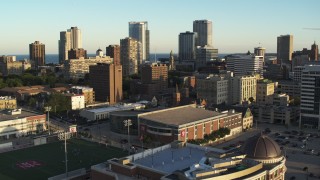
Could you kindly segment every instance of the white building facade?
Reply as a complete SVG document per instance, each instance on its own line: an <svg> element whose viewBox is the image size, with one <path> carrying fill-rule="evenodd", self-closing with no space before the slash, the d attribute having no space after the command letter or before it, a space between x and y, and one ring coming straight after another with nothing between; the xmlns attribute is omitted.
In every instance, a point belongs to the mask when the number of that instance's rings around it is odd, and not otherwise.
<svg viewBox="0 0 320 180"><path fill-rule="evenodd" d="M142 58L140 62L137 63L142 64L144 63L144 62L149 60L150 50L150 32L148 29L148 23L147 21L143 21L141 22L129 22L129 37L133 38L140 42L141 43L142 57Z"/></svg>
<svg viewBox="0 0 320 180"><path fill-rule="evenodd" d="M58 43L59 45L59 63L62 64L63 64L65 60L68 60L68 51L74 48L82 48L82 35L81 30L76 27L71 27L71 29L69 29L66 31L64 31L60 32L60 39Z"/></svg>
<svg viewBox="0 0 320 180"><path fill-rule="evenodd" d="M234 76L241 76L256 73L263 75L263 56L245 55L231 55L227 57L226 62L227 70L230 71L234 72Z"/></svg>

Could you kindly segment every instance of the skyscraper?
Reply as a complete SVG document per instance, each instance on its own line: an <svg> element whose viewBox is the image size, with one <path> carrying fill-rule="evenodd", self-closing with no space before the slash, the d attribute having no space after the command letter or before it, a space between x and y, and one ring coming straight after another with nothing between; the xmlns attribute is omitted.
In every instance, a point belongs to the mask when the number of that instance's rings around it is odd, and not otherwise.
<svg viewBox="0 0 320 180"><path fill-rule="evenodd" d="M108 64L102 63L98 63L97 65L89 67L89 73L90 85L93 89L95 93L95 100L104 102L107 101L111 104L119 103L122 99L122 66L120 65Z"/></svg>
<svg viewBox="0 0 320 180"><path fill-rule="evenodd" d="M45 65L45 45L39 42L40 41L36 41L33 43L29 44L29 56L31 61L32 67L32 69L38 69L39 66L41 66Z"/></svg>
<svg viewBox="0 0 320 180"><path fill-rule="evenodd" d="M187 32L179 34L179 59L181 63L181 61L190 60L195 60L196 58L196 45L197 37L198 37L197 33L193 32L191 32L187 31Z"/></svg>
<svg viewBox="0 0 320 180"><path fill-rule="evenodd" d="M282 35L278 37L277 38L277 58L278 62L283 61L289 60L290 61L292 60L293 46L293 35Z"/></svg>
<svg viewBox="0 0 320 180"><path fill-rule="evenodd" d="M110 46L106 47L106 56L111 56L109 57L113 58L113 61L115 65L121 65L120 60L120 46L118 45L108 45Z"/></svg>
<svg viewBox="0 0 320 180"><path fill-rule="evenodd" d="M310 60L314 61L318 61L318 53L319 55L318 45L314 42L315 43L311 46L310 55Z"/></svg>
<svg viewBox="0 0 320 180"><path fill-rule="evenodd" d="M301 113L299 125L301 127L317 128L319 131L320 127L320 74L320 66L318 65L307 65L309 66L304 66L304 70L302 71L301 80L301 106L300 104Z"/></svg>
<svg viewBox="0 0 320 180"><path fill-rule="evenodd" d="M133 38L140 42L141 44L142 55L142 59L137 63L139 64L143 64L144 62L149 60L150 50L150 32L148 29L148 22L146 21L142 21L144 22L129 22L129 37Z"/></svg>
<svg viewBox="0 0 320 180"><path fill-rule="evenodd" d="M123 68L123 76L126 76L138 73L138 71L139 63L142 57L141 48L141 43L138 41L130 37L126 37L128 38L122 39L120 41L120 48L121 46L120 53L120 58L121 64Z"/></svg>
<svg viewBox="0 0 320 180"><path fill-rule="evenodd" d="M206 46L198 46L196 52L196 68L205 67L207 64L207 62L213 61L218 59L218 49L214 49L213 47L205 45Z"/></svg>
<svg viewBox="0 0 320 180"><path fill-rule="evenodd" d="M60 39L58 43L59 45L59 62L60 64L64 63L64 61L68 59L68 51L75 48L78 49L78 48L82 48L82 37L81 30L76 27L71 27L71 29L69 29L66 31L64 31L60 32Z"/></svg>
<svg viewBox="0 0 320 180"><path fill-rule="evenodd" d="M212 21L208 20L195 20L193 23L193 32L196 32L198 34L198 38L196 44L196 46L205 46L205 45L209 46L213 46L212 41Z"/></svg>

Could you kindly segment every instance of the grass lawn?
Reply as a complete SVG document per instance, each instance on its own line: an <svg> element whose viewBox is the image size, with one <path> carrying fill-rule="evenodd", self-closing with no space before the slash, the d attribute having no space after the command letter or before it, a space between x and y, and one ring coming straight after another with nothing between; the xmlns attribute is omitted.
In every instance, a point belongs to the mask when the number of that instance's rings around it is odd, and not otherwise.
<svg viewBox="0 0 320 180"><path fill-rule="evenodd" d="M33 147L0 154L0 179L9 180L31 179L34 180L39 179L43 180L59 174L65 173L64 141L57 142ZM128 154L120 149L111 147L99 146L99 144L77 139L72 139L67 141L68 159L68 170L70 171L82 168L88 168L92 165L100 163L115 157L122 157Z"/></svg>

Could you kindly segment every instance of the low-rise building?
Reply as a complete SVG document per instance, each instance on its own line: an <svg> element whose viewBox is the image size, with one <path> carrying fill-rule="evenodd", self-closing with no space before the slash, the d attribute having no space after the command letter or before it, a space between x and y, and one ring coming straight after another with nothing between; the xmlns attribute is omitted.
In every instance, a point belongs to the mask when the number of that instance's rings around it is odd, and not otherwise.
<svg viewBox="0 0 320 180"><path fill-rule="evenodd" d="M15 97L7 96L0 96L0 110L7 109L16 109L17 107L17 101Z"/></svg>
<svg viewBox="0 0 320 180"><path fill-rule="evenodd" d="M110 117L110 113L112 112L119 111L140 110L145 108L145 105L137 103L125 103L121 105L116 105L108 107L99 108L91 109L85 109L81 111L80 112L80 116L86 118L88 122L93 121L95 121L103 119L107 119Z"/></svg>
<svg viewBox="0 0 320 180"><path fill-rule="evenodd" d="M46 114L38 114L26 111L22 111L21 109L16 109L12 110L8 110L0 113L0 139L6 139L13 138L29 134L34 134L39 133L47 129L46 120Z"/></svg>
<svg viewBox="0 0 320 180"><path fill-rule="evenodd" d="M72 86L69 91L71 92L69 93L78 94L82 94L84 95L85 105L85 106L88 105L93 104L95 101L95 94L93 90L93 88L84 86Z"/></svg>
<svg viewBox="0 0 320 180"><path fill-rule="evenodd" d="M188 180L204 179L217 180L237 179L256 180L284 180L286 171L286 158L284 153L276 142L265 135L259 134L248 139L242 147L228 152L216 148L200 146L188 143L178 143L176 142L155 148L146 150L142 152L121 158L114 158L105 163L98 164L91 167L91 176L92 180L105 179L128 179L133 178L150 179L173 180L179 179Z"/></svg>
<svg viewBox="0 0 320 180"><path fill-rule="evenodd" d="M232 110L220 113L220 112L211 111L200 108L197 108L195 104L191 105L181 106L172 108L144 113L138 115L139 123L139 131L140 135L146 135L155 138L162 143L166 143L174 141L174 140L185 141L196 139L203 139L205 134L209 134L223 127L231 129L231 135L233 135L242 132L242 115Z"/></svg>
<svg viewBox="0 0 320 180"><path fill-rule="evenodd" d="M49 86L37 85L33 86L29 86L13 87L7 87L0 89L0 95L3 96L11 96L16 97L17 101L21 101L28 100L29 97L37 95L41 93L46 93L50 91L50 90Z"/></svg>
<svg viewBox="0 0 320 180"><path fill-rule="evenodd" d="M84 98L85 99L84 95L78 94L67 93L62 95L66 96L68 98L69 106L71 110L77 110L85 108L85 102Z"/></svg>

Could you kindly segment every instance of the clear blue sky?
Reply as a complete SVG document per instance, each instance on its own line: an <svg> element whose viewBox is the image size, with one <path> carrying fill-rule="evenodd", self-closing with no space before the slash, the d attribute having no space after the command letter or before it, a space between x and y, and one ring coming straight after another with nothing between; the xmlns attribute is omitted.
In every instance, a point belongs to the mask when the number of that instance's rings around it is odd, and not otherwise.
<svg viewBox="0 0 320 180"><path fill-rule="evenodd" d="M314 40L320 43L320 31L304 30L304 27L320 28L320 0L268 0L262 1L256 0L156 0L33 0L7 0L1 2L0 15L1 19L0 42L0 55L7 55L28 54L28 45L37 40L46 45L46 54L58 54L58 46L59 32L67 30L72 26L77 26L82 30L83 40L83 46L90 53L95 52L100 46L103 50L108 44L119 44L120 40L128 36L128 21L148 21L151 38L151 52L168 53L172 49L176 54L178 47L178 33L192 30L192 24L194 20L205 19L213 20L213 46L219 49L219 53L228 53L252 51L254 47L259 46L259 42L270 52L276 52L276 40L278 35L290 34L294 35L294 50L301 50L304 46L309 49Z"/></svg>

